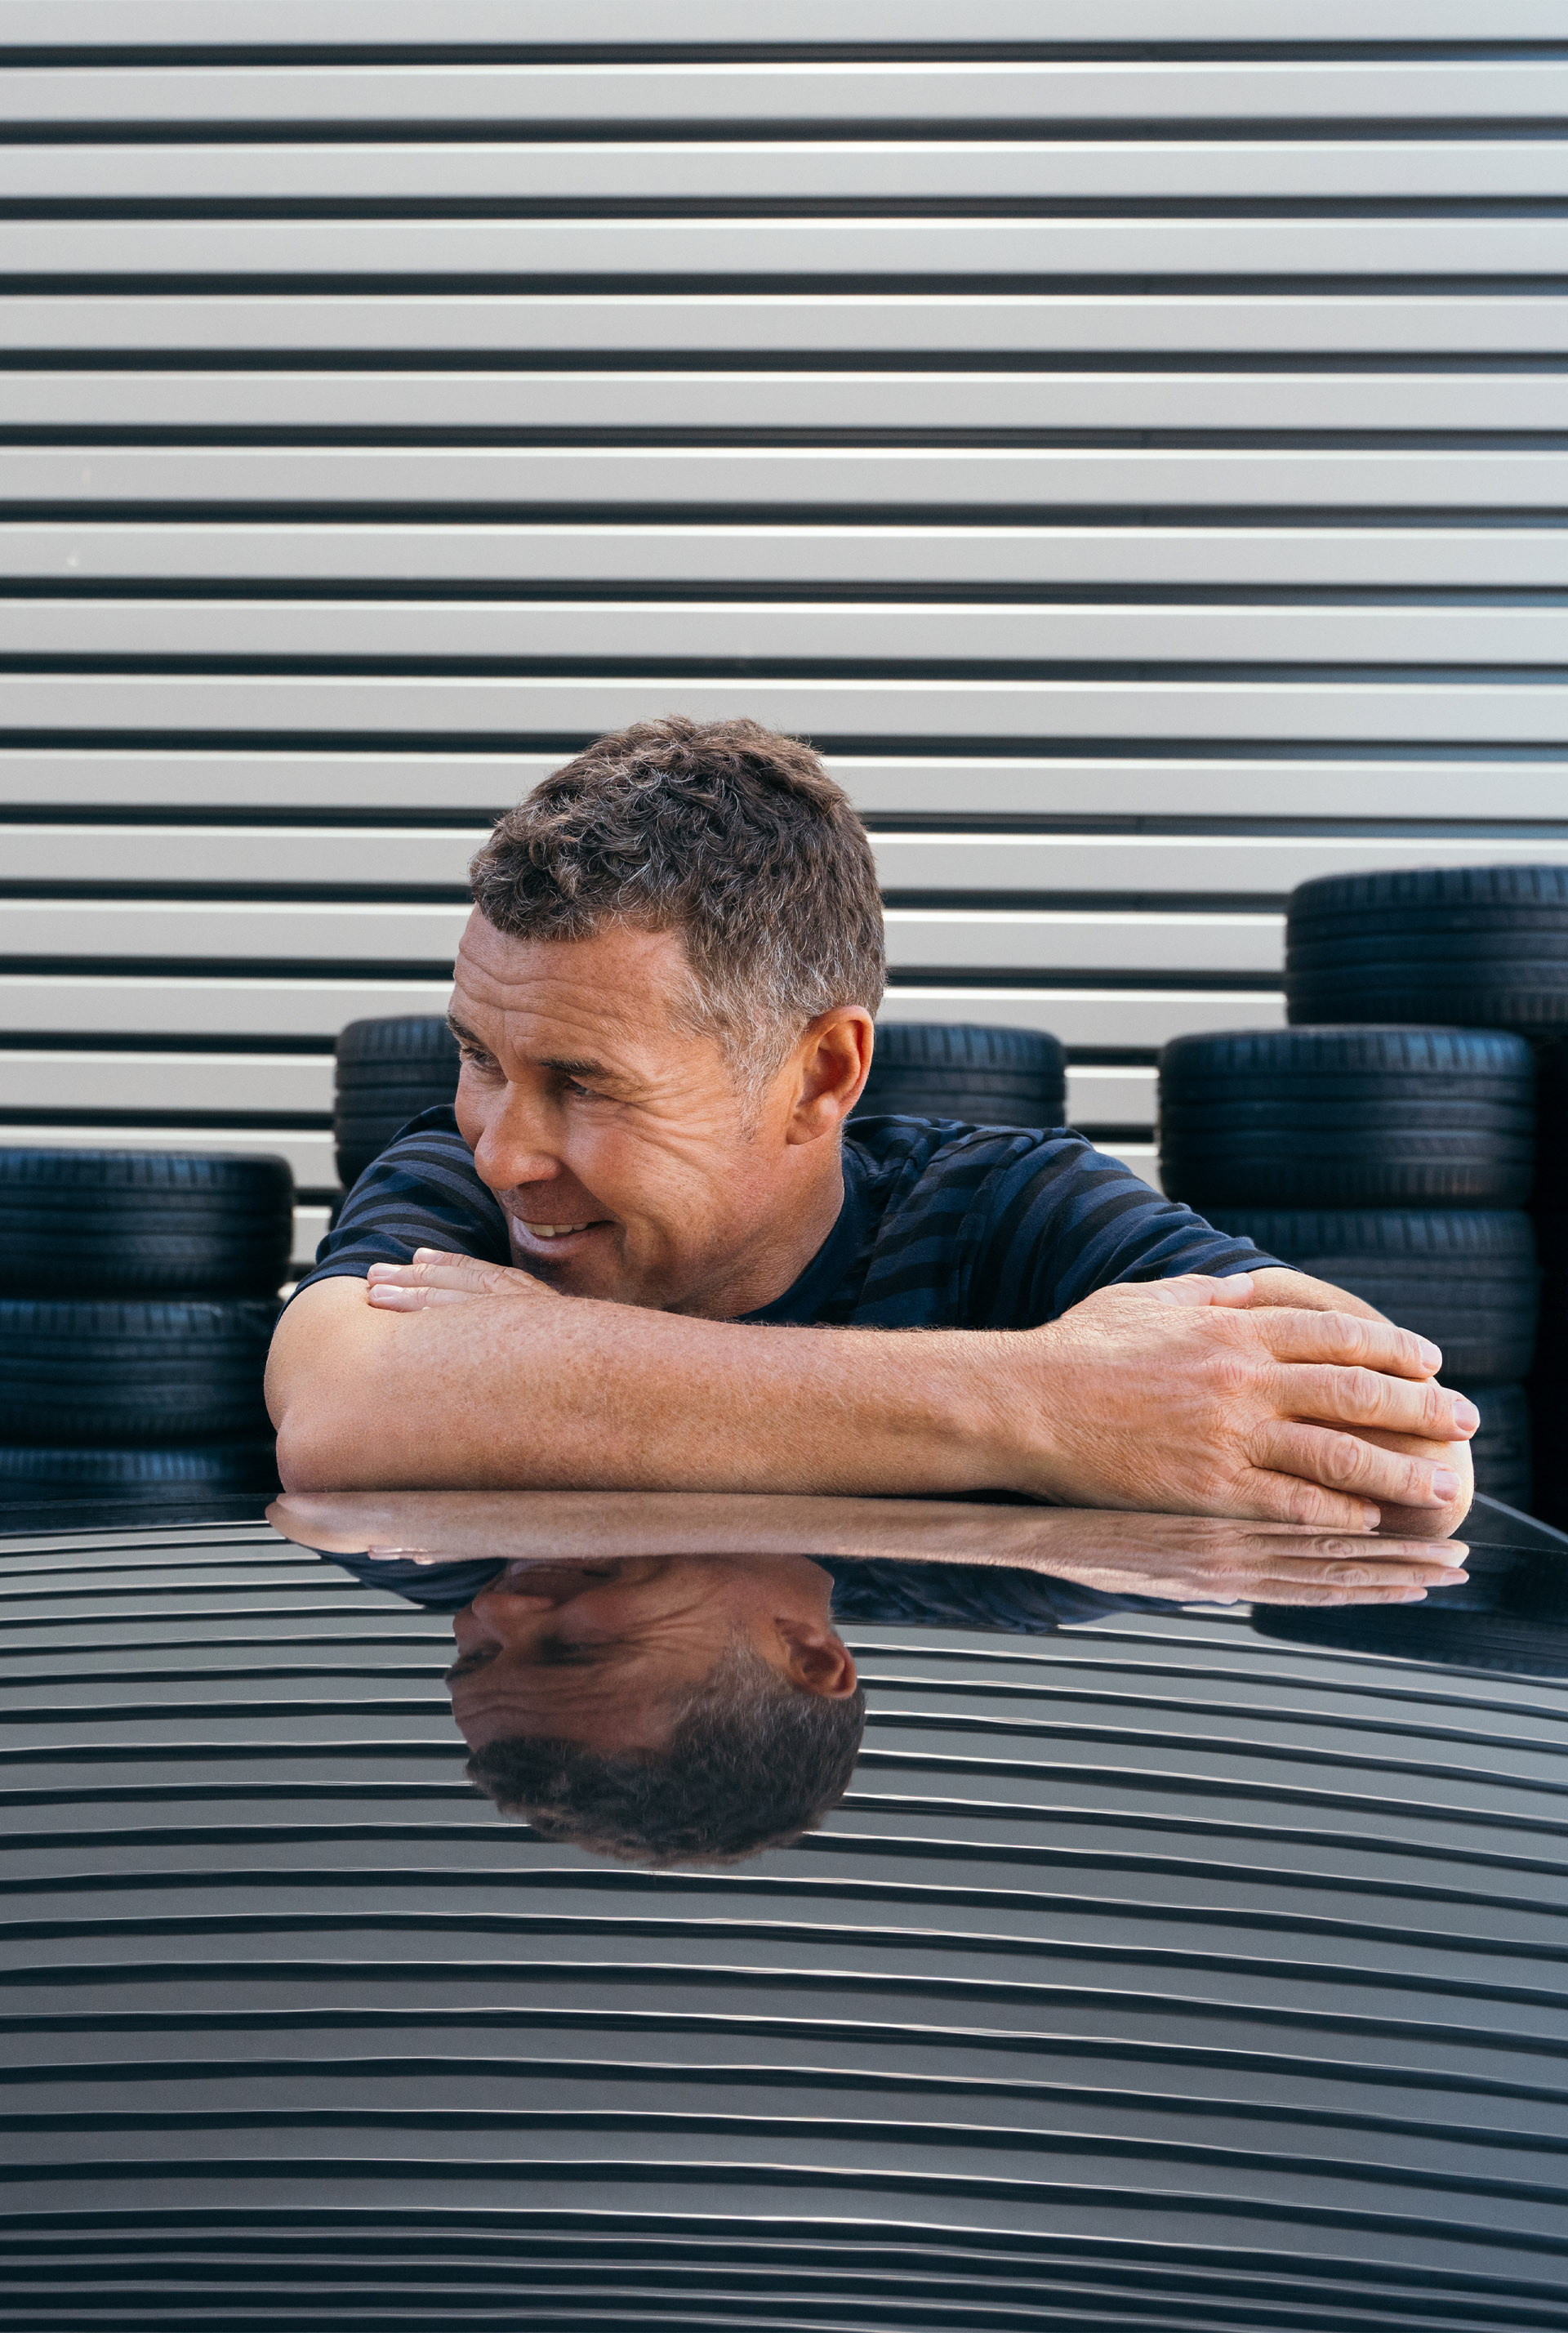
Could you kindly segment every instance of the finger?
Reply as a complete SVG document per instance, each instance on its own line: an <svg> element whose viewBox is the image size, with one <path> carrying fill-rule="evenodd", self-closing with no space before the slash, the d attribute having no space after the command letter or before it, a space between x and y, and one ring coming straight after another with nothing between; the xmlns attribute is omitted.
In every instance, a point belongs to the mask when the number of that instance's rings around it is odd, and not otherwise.
<svg viewBox="0 0 1568 2333"><path fill-rule="evenodd" d="M1244 1468L1230 1487L1225 1503L1235 1517L1301 1525L1369 1538L1381 1521L1381 1507L1293 1473L1276 1471L1265 1462Z"/></svg>
<svg viewBox="0 0 1568 2333"><path fill-rule="evenodd" d="M495 1270L471 1258L421 1250L407 1263L379 1262L370 1265L368 1275L371 1281L396 1281L407 1285L439 1284L458 1284L478 1287L488 1274Z"/></svg>
<svg viewBox="0 0 1568 2333"><path fill-rule="evenodd" d="M1275 1606L1327 1608L1353 1606L1369 1607L1408 1604L1426 1600L1428 1587L1408 1585L1362 1589L1326 1587L1309 1583L1267 1582L1250 1599L1256 1607Z"/></svg>
<svg viewBox="0 0 1568 2333"><path fill-rule="evenodd" d="M1370 1550L1360 1557L1320 1561L1290 1561L1272 1568L1257 1590L1261 1596L1269 1586L1294 1580L1302 1585L1320 1585L1349 1589L1449 1586L1463 1584L1469 1577L1466 1570L1428 1551L1426 1560L1387 1560L1380 1551L1374 1554Z"/></svg>
<svg viewBox="0 0 1568 2333"><path fill-rule="evenodd" d="M1277 1407L1283 1413L1320 1422L1370 1427L1442 1445L1469 1439L1480 1424L1476 1405L1429 1378L1415 1380L1366 1367L1340 1368L1289 1362L1276 1368L1269 1386Z"/></svg>
<svg viewBox="0 0 1568 2333"><path fill-rule="evenodd" d="M1341 1312L1315 1312L1277 1306L1248 1313L1248 1324L1279 1361L1350 1365L1408 1378L1421 1379L1434 1376L1441 1366L1441 1349L1429 1339L1382 1320Z"/></svg>
<svg viewBox="0 0 1568 2333"><path fill-rule="evenodd" d="M1459 1495L1462 1479L1450 1463L1382 1448L1351 1433L1294 1420L1281 1420L1249 1439L1248 1455L1256 1464L1278 1474L1297 1475L1310 1484L1386 1504L1421 1508L1447 1505Z"/></svg>
<svg viewBox="0 0 1568 2333"><path fill-rule="evenodd" d="M372 1308L384 1311L409 1312L447 1305L476 1301L483 1292L474 1290L424 1286L406 1286L396 1283L379 1282L368 1287L368 1300Z"/></svg>
<svg viewBox="0 0 1568 2333"><path fill-rule="evenodd" d="M1255 1283L1248 1273L1239 1273L1224 1277L1196 1274L1176 1275L1152 1283L1151 1292L1162 1303L1190 1308L1226 1305L1240 1309L1253 1296Z"/></svg>

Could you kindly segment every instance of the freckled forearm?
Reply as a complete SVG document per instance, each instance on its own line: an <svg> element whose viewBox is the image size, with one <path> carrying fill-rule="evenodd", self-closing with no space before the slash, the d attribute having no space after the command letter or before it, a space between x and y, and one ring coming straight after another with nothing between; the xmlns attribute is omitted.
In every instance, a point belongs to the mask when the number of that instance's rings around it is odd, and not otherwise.
<svg viewBox="0 0 1568 2333"><path fill-rule="evenodd" d="M272 1392L288 1488L648 1488L840 1493L962 1492L996 1479L987 1455L992 1408L984 1382L997 1336L957 1331L918 1336L876 1331L761 1328L710 1322L581 1299L527 1302L498 1298L400 1315L338 1301L328 1341L298 1334L274 1362Z"/></svg>

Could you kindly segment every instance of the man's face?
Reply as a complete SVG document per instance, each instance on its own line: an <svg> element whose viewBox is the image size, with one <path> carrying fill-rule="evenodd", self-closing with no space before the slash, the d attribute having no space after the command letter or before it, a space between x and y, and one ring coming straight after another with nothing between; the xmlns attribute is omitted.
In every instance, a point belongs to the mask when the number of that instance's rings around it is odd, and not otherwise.
<svg viewBox="0 0 1568 2333"><path fill-rule="evenodd" d="M748 1113L720 1043L683 1028L677 1013L688 976L681 937L617 925L577 942L518 940L502 936L475 910L466 929L456 966L452 1020L464 1054L455 1114L480 1175L507 1215L515 1262L564 1292L718 1317L765 1303L789 1283L825 1235L838 1205L837 1166L799 1118L800 1061L789 1062ZM826 1164L834 1177L827 1221L810 1219ZM834 1132L841 1111L832 1112L820 1131Z"/></svg>
<svg viewBox="0 0 1568 2333"><path fill-rule="evenodd" d="M544 1560L515 1560L452 1622L460 1656L447 1674L454 1716L472 1752L498 1739L521 1734L588 1742L602 1755L663 1747L684 1697L703 1683L736 1634L798 1689L843 1698L856 1690L855 1663L830 1626L828 1577L807 1558L748 1558L662 1556L580 1563Z"/></svg>

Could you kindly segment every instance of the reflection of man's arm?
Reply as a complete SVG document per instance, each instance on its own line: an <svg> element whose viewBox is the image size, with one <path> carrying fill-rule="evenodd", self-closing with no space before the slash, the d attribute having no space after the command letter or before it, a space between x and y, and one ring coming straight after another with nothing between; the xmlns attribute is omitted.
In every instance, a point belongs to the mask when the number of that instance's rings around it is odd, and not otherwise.
<svg viewBox="0 0 1568 2333"><path fill-rule="evenodd" d="M290 1487L568 1486L938 1493L1009 1486L1075 1503L1260 1516L1359 1530L1379 1520L1372 1500L1417 1507L1423 1533L1449 1529L1465 1506L1458 1473L1434 1490L1431 1449L1420 1456L1381 1452L1368 1437L1382 1430L1445 1445L1456 1439L1451 1397L1430 1381L1431 1349L1372 1320L1270 1304L1248 1309L1248 1282L1193 1279L1105 1288L1045 1329L1017 1332L754 1328L556 1295L523 1273L447 1257L404 1268L368 1296L361 1281L333 1279L303 1291L281 1322L268 1378L283 1477Z"/></svg>
<svg viewBox="0 0 1568 2333"><path fill-rule="evenodd" d="M1277 1524L923 1501L715 1493L286 1493L268 1511L276 1529L309 1546L339 1552L373 1548L445 1563L544 1558L555 1563L668 1554L758 1557L807 1553L821 1558L887 1559L960 1567L1018 1569L1117 1594L1151 1596L1176 1601L1302 1603L1402 1601L1463 1579L1463 1544L1333 1534Z"/></svg>

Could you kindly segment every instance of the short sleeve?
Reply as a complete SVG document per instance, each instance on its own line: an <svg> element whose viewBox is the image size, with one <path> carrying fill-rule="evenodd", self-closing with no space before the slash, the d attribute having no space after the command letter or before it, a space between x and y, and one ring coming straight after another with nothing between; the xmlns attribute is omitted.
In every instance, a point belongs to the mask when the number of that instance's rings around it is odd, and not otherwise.
<svg viewBox="0 0 1568 2333"><path fill-rule="evenodd" d="M450 1107L427 1110L414 1120L361 1176L346 1200L338 1223L320 1243L313 1270L301 1277L300 1288L333 1276L366 1276L372 1263L408 1263L419 1247L432 1247L501 1264L512 1262L505 1220L495 1199L479 1177Z"/></svg>
<svg viewBox="0 0 1568 2333"><path fill-rule="evenodd" d="M1125 1167L1077 1136L1050 1136L999 1171L978 1197L982 1220L967 1227L972 1246L970 1317L983 1325L1028 1327L1052 1320L1101 1287L1195 1272L1223 1276L1277 1263L1248 1240L1219 1231L1189 1207L1161 1196Z"/></svg>

